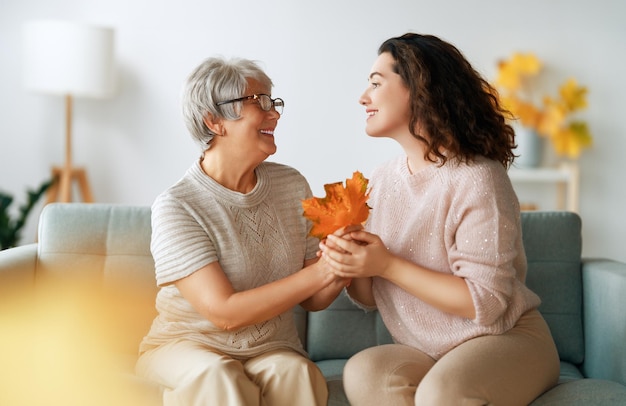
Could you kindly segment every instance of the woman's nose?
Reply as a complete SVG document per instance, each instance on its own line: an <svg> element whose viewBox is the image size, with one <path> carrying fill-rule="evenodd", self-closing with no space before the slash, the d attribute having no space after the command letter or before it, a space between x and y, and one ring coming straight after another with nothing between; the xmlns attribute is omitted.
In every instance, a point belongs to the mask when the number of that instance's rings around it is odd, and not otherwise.
<svg viewBox="0 0 626 406"><path fill-rule="evenodd" d="M369 102L369 98L367 97L366 92L362 94L359 99L359 104L364 105L364 106Z"/></svg>
<svg viewBox="0 0 626 406"><path fill-rule="evenodd" d="M272 107L267 113L271 115L272 119L274 119L278 120L281 116L281 115L276 109Z"/></svg>

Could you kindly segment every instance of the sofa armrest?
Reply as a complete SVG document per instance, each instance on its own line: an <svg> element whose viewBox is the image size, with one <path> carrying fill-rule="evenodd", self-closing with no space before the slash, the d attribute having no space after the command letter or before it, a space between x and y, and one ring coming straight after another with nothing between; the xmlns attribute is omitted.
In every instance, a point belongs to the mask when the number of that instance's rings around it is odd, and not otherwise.
<svg viewBox="0 0 626 406"><path fill-rule="evenodd" d="M624 297L626 297L626 263L603 259L583 259L582 268L583 290L583 305L585 352L585 359L582 365L582 371L586 377L600 379L607 379L619 382L626 385L626 310L624 306Z"/></svg>
<svg viewBox="0 0 626 406"><path fill-rule="evenodd" d="M30 288L34 285L36 264L37 260L37 243L34 243L7 249L0 251L0 299L26 288Z"/></svg>

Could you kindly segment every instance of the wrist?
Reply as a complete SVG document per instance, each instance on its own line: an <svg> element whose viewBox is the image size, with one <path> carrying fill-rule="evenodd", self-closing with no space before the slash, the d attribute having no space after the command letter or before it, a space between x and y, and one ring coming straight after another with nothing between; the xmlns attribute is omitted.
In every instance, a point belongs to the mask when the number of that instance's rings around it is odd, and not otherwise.
<svg viewBox="0 0 626 406"><path fill-rule="evenodd" d="M385 265L382 267L380 272L378 276L388 280L393 279L393 275L396 270L400 267L402 260L403 259L392 254L389 254L388 260L387 260Z"/></svg>
<svg viewBox="0 0 626 406"><path fill-rule="evenodd" d="M323 259L319 260L310 267L312 277L316 282L319 288L324 288L335 282L338 278L330 269Z"/></svg>

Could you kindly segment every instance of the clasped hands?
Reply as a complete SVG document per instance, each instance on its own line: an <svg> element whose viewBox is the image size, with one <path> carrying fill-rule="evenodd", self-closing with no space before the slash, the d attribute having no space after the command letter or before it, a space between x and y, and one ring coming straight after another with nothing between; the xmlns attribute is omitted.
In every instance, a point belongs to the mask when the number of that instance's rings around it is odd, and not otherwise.
<svg viewBox="0 0 626 406"><path fill-rule="evenodd" d="M376 276L383 276L389 267L393 256L385 246L379 236L363 230L361 225L341 228L319 243L320 256L328 265L336 276L343 278L362 278Z"/></svg>

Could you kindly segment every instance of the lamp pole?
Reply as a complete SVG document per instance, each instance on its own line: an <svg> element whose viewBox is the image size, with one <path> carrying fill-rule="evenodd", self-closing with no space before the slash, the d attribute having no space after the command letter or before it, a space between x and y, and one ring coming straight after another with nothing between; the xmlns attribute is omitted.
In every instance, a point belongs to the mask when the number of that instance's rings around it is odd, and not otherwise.
<svg viewBox="0 0 626 406"><path fill-rule="evenodd" d="M72 94L65 94L65 105L66 113L65 117L66 123L66 137L65 159L65 168L72 168L72 147L71 140L72 126L73 104Z"/></svg>
<svg viewBox="0 0 626 406"><path fill-rule="evenodd" d="M65 122L66 126L65 137L65 164L61 167L56 166L52 168L52 175L54 182L48 192L47 203L55 201L64 202L72 202L72 187L73 181L76 181L84 202L90 203L94 201L90 186L84 168L74 168L72 164L72 127L73 105L73 98L71 94L65 94Z"/></svg>

